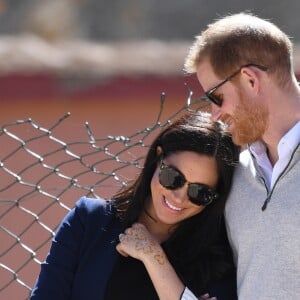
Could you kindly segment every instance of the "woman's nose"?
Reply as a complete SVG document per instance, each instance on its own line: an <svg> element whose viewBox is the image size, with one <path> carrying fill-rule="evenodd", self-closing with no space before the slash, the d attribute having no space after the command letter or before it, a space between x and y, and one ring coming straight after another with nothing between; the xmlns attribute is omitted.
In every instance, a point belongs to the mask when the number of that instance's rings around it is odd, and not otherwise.
<svg viewBox="0 0 300 300"><path fill-rule="evenodd" d="M187 194L187 190L186 185L185 185L180 188L171 191L172 193L173 201L177 202L178 203L182 203L188 199Z"/></svg>

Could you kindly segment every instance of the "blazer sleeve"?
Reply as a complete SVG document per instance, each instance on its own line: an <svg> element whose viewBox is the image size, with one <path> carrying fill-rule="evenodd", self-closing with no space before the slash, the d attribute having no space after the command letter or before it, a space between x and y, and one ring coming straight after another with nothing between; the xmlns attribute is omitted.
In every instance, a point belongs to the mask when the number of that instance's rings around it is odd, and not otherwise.
<svg viewBox="0 0 300 300"><path fill-rule="evenodd" d="M47 256L46 261L41 264L41 270L36 283L32 291L30 299L33 300L65 300L71 298L72 286L80 257L81 248L84 239L85 229L89 214L93 210L93 206L99 205L100 199L93 199L89 202L87 198L83 197L76 204L76 205L66 216L61 223L53 239L49 254Z"/></svg>

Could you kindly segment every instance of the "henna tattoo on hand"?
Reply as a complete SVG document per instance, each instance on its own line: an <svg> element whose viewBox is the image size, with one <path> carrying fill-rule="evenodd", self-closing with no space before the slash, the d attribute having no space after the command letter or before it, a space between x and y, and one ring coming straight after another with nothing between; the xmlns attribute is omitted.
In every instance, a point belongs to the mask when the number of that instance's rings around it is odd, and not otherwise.
<svg viewBox="0 0 300 300"><path fill-rule="evenodd" d="M142 252L147 255L151 255L161 266L165 263L165 255L161 248L158 245L158 244L153 238L150 233L146 230L144 226L141 226L141 224L137 224L133 226L135 227L128 228L125 230L125 234L120 234L120 241L129 245L131 244L137 252L138 251L142 251Z"/></svg>
<svg viewBox="0 0 300 300"><path fill-rule="evenodd" d="M163 265L165 262L164 255L161 249L155 249L155 245L152 240L142 239L136 242L135 247L135 249L138 251L143 251L144 254L153 254L154 259L161 265Z"/></svg>
<svg viewBox="0 0 300 300"><path fill-rule="evenodd" d="M164 254L163 256L161 252L160 254L159 254L154 255L154 257L159 264L162 265L165 263Z"/></svg>

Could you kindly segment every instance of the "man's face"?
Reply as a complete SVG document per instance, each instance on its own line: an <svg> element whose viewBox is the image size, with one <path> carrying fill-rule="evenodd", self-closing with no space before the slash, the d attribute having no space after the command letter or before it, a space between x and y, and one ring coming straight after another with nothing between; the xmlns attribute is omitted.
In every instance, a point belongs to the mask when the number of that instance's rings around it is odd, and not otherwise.
<svg viewBox="0 0 300 300"><path fill-rule="evenodd" d="M227 125L229 130L232 135L233 141L238 145L243 145L254 142L261 139L267 127L268 112L264 104L244 92L242 88L238 83L234 84L229 80L217 89L215 90L213 94L222 100L222 105L218 106L212 102L211 107L212 117L214 121L221 121ZM200 83L204 90L206 91L219 84L222 80L215 75L210 65L207 61L202 62L197 69L197 76ZM239 73L237 76L241 76Z"/></svg>

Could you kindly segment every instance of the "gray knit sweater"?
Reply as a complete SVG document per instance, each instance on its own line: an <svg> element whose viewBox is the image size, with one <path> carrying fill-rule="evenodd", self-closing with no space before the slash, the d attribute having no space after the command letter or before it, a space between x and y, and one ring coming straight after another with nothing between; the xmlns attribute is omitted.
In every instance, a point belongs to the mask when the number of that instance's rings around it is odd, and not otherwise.
<svg viewBox="0 0 300 300"><path fill-rule="evenodd" d="M300 146L298 145L287 167L279 177L272 190L268 192L262 175L257 169L254 159L248 150L243 151L241 155L241 162L235 174L232 190L226 205L225 214L229 239L232 246L238 271L237 282L239 300L265 300L300 299ZM262 211L262 206L269 195L269 201L266 209Z"/></svg>

